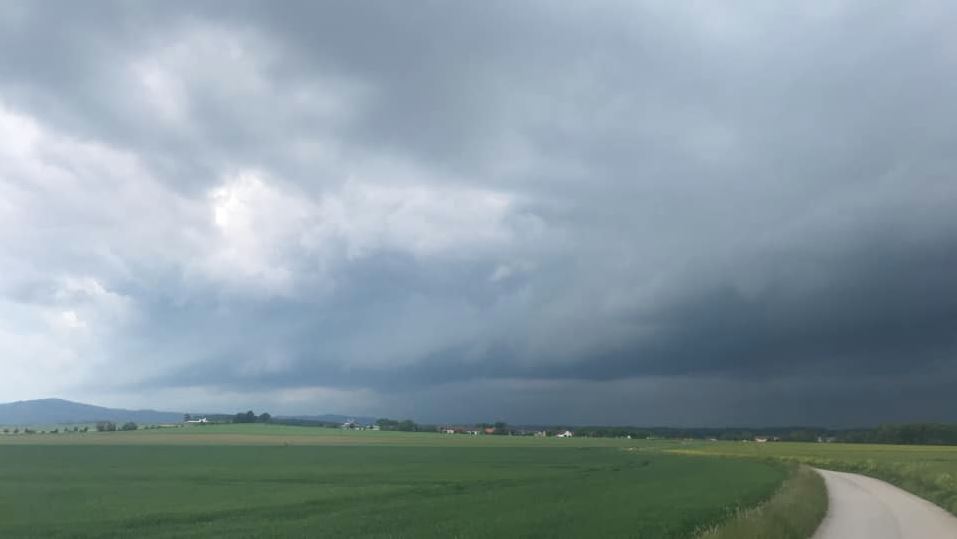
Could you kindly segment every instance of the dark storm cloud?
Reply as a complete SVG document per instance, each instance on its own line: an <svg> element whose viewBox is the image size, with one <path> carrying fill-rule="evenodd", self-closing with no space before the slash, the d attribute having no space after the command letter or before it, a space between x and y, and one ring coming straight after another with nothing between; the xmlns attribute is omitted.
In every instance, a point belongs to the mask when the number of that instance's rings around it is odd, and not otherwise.
<svg viewBox="0 0 957 539"><path fill-rule="evenodd" d="M0 278L0 349L21 362L45 354L50 372L71 368L62 389L23 373L25 387L84 395L152 389L159 398L193 386L228 395L245 392L281 407L347 405L371 414L393 409L437 419L494 414L516 418L622 422L816 422L843 406L842 422L930 417L929 406L945 403L957 346L957 182L953 178L956 42L948 31L957 18L950 4L840 3L688 7L610 2L580 8L544 3L447 4L163 3L6 3L0 12L0 164L0 224L20 234L0 236L6 278ZM867 404L894 387L902 408L894 413ZM787 396L763 415L746 412L774 392ZM692 403L657 420L643 411L682 401ZM118 373L110 380L90 374L107 367ZM500 406L482 402L482 391L492 391ZM559 406L567 392L575 392L574 406Z"/></svg>

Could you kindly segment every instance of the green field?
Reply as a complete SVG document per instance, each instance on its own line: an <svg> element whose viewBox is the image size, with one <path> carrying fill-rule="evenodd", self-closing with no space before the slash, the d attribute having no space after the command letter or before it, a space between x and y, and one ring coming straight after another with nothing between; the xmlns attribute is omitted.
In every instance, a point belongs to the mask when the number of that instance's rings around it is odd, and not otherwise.
<svg viewBox="0 0 957 539"><path fill-rule="evenodd" d="M697 455L718 455L783 460L802 463L821 468L859 473L882 479L897 485L937 504L957 515L957 446L880 445L874 444L807 443L764 443L716 442L704 443L673 450L673 452Z"/></svg>
<svg viewBox="0 0 957 539"><path fill-rule="evenodd" d="M753 460L705 458L663 454L657 448L675 445L643 441L447 435L412 433L343 432L330 429L241 425L113 433L0 436L0 536L290 536L440 537L561 536L590 537L687 537L724 519L738 507L749 507L769 497L788 474L788 467Z"/></svg>

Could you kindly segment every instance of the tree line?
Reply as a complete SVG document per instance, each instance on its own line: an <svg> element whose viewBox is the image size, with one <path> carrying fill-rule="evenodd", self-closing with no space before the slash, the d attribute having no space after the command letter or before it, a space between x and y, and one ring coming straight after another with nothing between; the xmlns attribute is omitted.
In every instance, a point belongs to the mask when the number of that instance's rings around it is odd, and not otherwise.
<svg viewBox="0 0 957 539"><path fill-rule="evenodd" d="M430 427L427 429L422 425L420 425L409 419L400 420L396 420L385 418L381 418L374 423L379 426L380 430L389 431L418 432L416 431L435 431L434 427Z"/></svg>
<svg viewBox="0 0 957 539"><path fill-rule="evenodd" d="M271 415L267 412L257 415L251 410L244 413L240 412L235 414L233 418L233 423L269 423L272 419Z"/></svg>
<svg viewBox="0 0 957 539"><path fill-rule="evenodd" d="M808 442L832 442L919 445L957 445L957 425L933 423L916 423L910 424L882 425L874 428L838 429L815 427L716 428L680 428L662 427L646 428L590 426L567 427L575 432L576 436L595 437L616 437L686 439L710 439L730 441L752 440L757 437L766 437L773 441ZM550 432L565 428L553 426L542 428Z"/></svg>

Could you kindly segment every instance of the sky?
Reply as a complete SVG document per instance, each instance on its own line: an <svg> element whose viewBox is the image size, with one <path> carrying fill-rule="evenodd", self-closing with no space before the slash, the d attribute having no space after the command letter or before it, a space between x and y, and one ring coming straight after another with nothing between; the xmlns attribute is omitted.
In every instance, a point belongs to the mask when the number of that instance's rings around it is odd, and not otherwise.
<svg viewBox="0 0 957 539"><path fill-rule="evenodd" d="M24 2L0 1L0 402L57 396L101 405L186 411L267 410L274 414L345 413L426 421L706 426L781 425L867 426L883 422L957 421L957 33L957 4L942 1L442 2Z"/></svg>

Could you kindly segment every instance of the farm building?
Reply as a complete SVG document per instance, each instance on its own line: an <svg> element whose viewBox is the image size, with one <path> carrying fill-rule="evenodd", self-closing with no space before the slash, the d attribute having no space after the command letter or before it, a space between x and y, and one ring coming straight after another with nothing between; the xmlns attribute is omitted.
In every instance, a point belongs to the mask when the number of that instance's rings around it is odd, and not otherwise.
<svg viewBox="0 0 957 539"><path fill-rule="evenodd" d="M566 431L559 432L556 436L556 437L563 438L573 437L574 433L568 430L564 430Z"/></svg>

